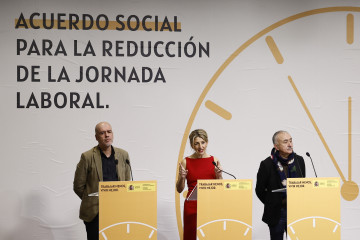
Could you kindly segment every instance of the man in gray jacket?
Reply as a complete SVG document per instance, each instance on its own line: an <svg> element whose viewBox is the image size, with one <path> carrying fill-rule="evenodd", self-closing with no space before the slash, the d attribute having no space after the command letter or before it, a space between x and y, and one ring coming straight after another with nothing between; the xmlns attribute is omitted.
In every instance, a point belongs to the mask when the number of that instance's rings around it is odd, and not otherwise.
<svg viewBox="0 0 360 240"><path fill-rule="evenodd" d="M91 194L98 193L99 182L106 181L126 181L130 180L130 167L127 163L129 156L125 150L118 148L112 146L113 140L113 134L111 125L106 122L99 122L95 128L95 137L99 144L86 152L82 153L81 157L76 169L73 185L74 192L81 198L80 214L79 218L83 220L86 227L87 235L87 240L99 240L99 197Z"/></svg>

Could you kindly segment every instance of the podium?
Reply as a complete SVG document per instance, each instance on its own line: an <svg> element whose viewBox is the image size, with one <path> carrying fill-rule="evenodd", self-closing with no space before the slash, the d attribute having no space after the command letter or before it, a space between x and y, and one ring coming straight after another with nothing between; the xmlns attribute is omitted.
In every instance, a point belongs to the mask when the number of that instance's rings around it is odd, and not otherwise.
<svg viewBox="0 0 360 240"><path fill-rule="evenodd" d="M340 225L340 178L292 178L287 180L287 229L288 239L293 240L299 239L306 240L320 239L333 240L340 240L341 236Z"/></svg>
<svg viewBox="0 0 360 240"><path fill-rule="evenodd" d="M198 180L197 189L197 237L199 240L206 239L206 240L210 239L217 240L222 239L226 240L239 239L246 239L251 240L252 236L252 180Z"/></svg>
<svg viewBox="0 0 360 240"><path fill-rule="evenodd" d="M140 240L145 239L157 240L157 181L118 181L114 182L99 182L99 240L132 239Z"/></svg>

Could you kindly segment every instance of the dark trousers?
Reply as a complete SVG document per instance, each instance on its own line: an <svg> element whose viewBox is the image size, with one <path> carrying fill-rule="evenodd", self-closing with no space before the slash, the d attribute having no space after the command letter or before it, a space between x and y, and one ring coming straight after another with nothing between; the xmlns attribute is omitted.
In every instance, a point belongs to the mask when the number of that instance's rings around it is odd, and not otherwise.
<svg viewBox="0 0 360 240"><path fill-rule="evenodd" d="M98 215L90 222L85 222L84 220L85 227L86 225L87 239L90 240L99 240L99 215Z"/></svg>
<svg viewBox="0 0 360 240"><path fill-rule="evenodd" d="M278 224L274 226L269 226L271 240L283 240L284 234L286 231L287 233L287 209L283 209L283 207L281 210L280 219Z"/></svg>

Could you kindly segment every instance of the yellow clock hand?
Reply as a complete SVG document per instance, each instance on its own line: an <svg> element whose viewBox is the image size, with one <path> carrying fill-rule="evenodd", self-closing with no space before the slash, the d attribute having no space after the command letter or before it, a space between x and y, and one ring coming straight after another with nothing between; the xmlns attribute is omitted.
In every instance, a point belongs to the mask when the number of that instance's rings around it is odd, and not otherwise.
<svg viewBox="0 0 360 240"><path fill-rule="evenodd" d="M344 183L341 189L341 193L344 199L348 201L352 201L356 199L359 194L359 188L357 184L355 182L351 181L351 98L349 98L349 104L348 102L349 108L349 129L348 127L349 135L348 139L349 141L349 181L346 181L346 180L332 153L326 142L324 138L305 103L303 99L294 82L291 77L292 76L288 76L288 79L292 86L296 94L308 116L319 136L332 161L335 167Z"/></svg>
<svg viewBox="0 0 360 240"><path fill-rule="evenodd" d="M297 96L303 107L309 118L320 138L332 161L342 180L345 182L346 180L343 174L334 157L323 136L321 132L311 114L303 99L294 82L291 77L292 76L288 76L288 80L289 80Z"/></svg>
<svg viewBox="0 0 360 240"><path fill-rule="evenodd" d="M350 96L348 99L348 179L350 182L352 178L351 174L352 162L352 124L351 106L352 100Z"/></svg>

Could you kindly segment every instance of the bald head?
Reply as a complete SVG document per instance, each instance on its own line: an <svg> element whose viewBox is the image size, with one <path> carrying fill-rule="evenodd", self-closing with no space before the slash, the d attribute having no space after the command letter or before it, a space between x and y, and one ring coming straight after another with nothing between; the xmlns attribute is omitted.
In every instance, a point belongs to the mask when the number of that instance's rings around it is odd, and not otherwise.
<svg viewBox="0 0 360 240"><path fill-rule="evenodd" d="M113 134L111 125L107 122L101 122L97 124L95 128L95 137L98 142L101 149L103 150L108 148L111 147L111 146L113 142Z"/></svg>
<svg viewBox="0 0 360 240"><path fill-rule="evenodd" d="M99 132L99 129L105 126L110 126L108 127L112 128L110 124L107 122L99 122L95 127L95 134Z"/></svg>

